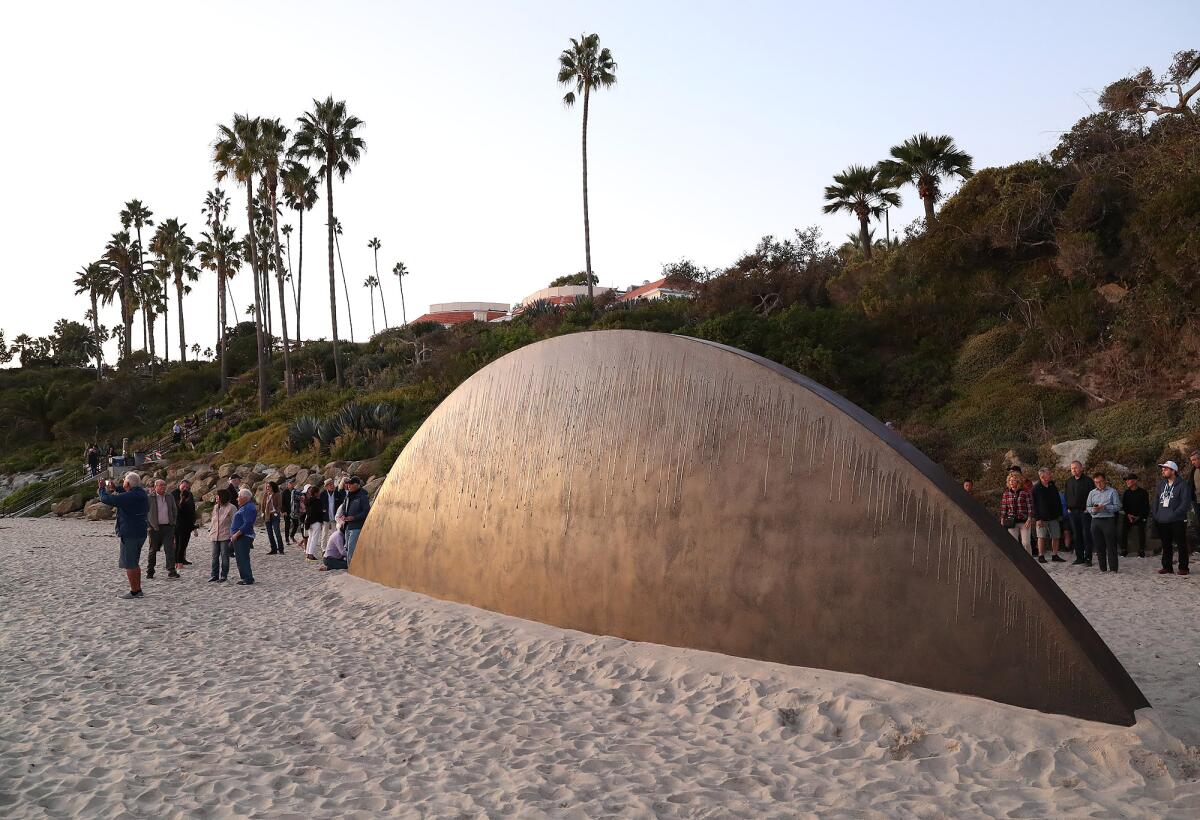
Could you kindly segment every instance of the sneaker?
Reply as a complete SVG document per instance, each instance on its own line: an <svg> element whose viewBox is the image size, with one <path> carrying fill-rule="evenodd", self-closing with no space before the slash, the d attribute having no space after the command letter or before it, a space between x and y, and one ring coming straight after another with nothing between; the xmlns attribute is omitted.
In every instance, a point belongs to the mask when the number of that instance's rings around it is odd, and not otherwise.
<svg viewBox="0 0 1200 820"><path fill-rule="evenodd" d="M132 591L119 596L122 599L138 599L144 597L144 592L140 590L136 591L137 592Z"/></svg>
<svg viewBox="0 0 1200 820"><path fill-rule="evenodd" d="M1158 574L1162 575L1165 574L1174 574L1173 569L1166 568L1158 569Z"/></svg>
<svg viewBox="0 0 1200 820"><path fill-rule="evenodd" d="M1109 572L1108 571L1107 567L1100 567L1100 572L1105 573Z"/></svg>
<svg viewBox="0 0 1200 820"><path fill-rule="evenodd" d="M222 577L218 579L219 584L220 583L226 583L228 579L226 577Z"/></svg>
<svg viewBox="0 0 1200 820"><path fill-rule="evenodd" d="M306 555L306 559L310 561L315 561L317 560L316 556L310 555Z"/></svg>
<svg viewBox="0 0 1200 820"><path fill-rule="evenodd" d="M1081 559L1077 558L1071 562L1071 566L1078 565L1082 565L1086 563Z"/></svg>
<svg viewBox="0 0 1200 820"><path fill-rule="evenodd" d="M210 577L207 582L218 582L222 579L220 579L216 577Z"/></svg>
<svg viewBox="0 0 1200 820"><path fill-rule="evenodd" d="M249 580L251 581L243 580L239 580L236 585L253 585L255 581Z"/></svg>
<svg viewBox="0 0 1200 820"><path fill-rule="evenodd" d="M271 555L278 554L277 550L271 549L267 554L267 555Z"/></svg>
<svg viewBox="0 0 1200 820"><path fill-rule="evenodd" d="M1065 562L1065 560L1058 555L1054 555L1050 558L1051 562Z"/></svg>
<svg viewBox="0 0 1200 820"><path fill-rule="evenodd" d="M181 575L177 572L172 572L167 575L167 579L180 579Z"/></svg>
<svg viewBox="0 0 1200 820"><path fill-rule="evenodd" d="M146 578L148 579L152 579L156 576L155 575L153 571L147 571L146 574Z"/></svg>
<svg viewBox="0 0 1200 820"><path fill-rule="evenodd" d="M1038 562L1043 564L1047 563L1047 559L1043 556L1038 556Z"/></svg>
<svg viewBox="0 0 1200 820"><path fill-rule="evenodd" d="M192 562L184 560L185 561L179 562L184 566L188 566L192 565Z"/></svg>

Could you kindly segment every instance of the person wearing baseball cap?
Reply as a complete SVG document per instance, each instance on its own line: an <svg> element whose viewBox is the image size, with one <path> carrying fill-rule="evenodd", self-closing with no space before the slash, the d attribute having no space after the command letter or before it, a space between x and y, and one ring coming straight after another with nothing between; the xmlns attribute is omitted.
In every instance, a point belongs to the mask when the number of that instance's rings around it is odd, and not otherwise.
<svg viewBox="0 0 1200 820"><path fill-rule="evenodd" d="M1177 547L1179 554L1178 575L1189 575L1188 562L1188 548L1186 542L1186 528L1187 516L1193 500L1191 485L1180 477L1178 464L1171 459L1159 465L1162 477L1158 485L1157 496L1154 506L1153 518L1162 546L1162 567L1158 574L1174 574L1173 551Z"/></svg>
<svg viewBox="0 0 1200 820"><path fill-rule="evenodd" d="M346 479L346 492L343 515L341 519L345 537L346 559L348 563L352 561L355 548L363 525L370 511L371 506L368 494L361 486L361 482L358 476L352 475Z"/></svg>

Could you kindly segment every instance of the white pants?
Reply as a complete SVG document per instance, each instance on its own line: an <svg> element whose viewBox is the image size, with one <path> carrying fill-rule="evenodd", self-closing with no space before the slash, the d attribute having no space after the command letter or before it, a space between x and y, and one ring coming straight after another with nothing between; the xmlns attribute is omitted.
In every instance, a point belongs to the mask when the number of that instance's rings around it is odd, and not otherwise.
<svg viewBox="0 0 1200 820"><path fill-rule="evenodd" d="M1009 534L1021 544L1024 549L1029 550L1031 547L1031 538L1032 528L1021 524L1016 527L1008 529Z"/></svg>
<svg viewBox="0 0 1200 820"><path fill-rule="evenodd" d="M311 556L317 557L321 557L323 547L322 538L325 527L324 523L317 522L310 525L308 531L308 539L306 553Z"/></svg>

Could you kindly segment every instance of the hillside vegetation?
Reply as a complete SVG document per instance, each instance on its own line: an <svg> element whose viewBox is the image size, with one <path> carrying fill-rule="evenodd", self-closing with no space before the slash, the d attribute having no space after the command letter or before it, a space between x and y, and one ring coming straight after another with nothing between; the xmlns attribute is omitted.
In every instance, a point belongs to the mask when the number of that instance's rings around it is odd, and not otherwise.
<svg viewBox="0 0 1200 820"><path fill-rule="evenodd" d="M242 373L222 399L218 367L210 361L173 364L150 377L132 363L97 382L94 371L56 365L0 371L0 472L77 459L84 443L165 433L174 418L218 403L226 407L226 422L199 443L200 451L224 450L229 460L291 461L301 449L313 457L394 459L431 409L470 374L512 350L547 337L591 329L630 328L708 338L773 359L828 385L895 426L954 475L997 486L1004 454L1011 450L1028 463L1050 460L1049 443L1084 436L1102 440L1092 459L1144 466L1162 457L1172 440L1200 441L1200 335L1194 319L1200 267L1200 118L1193 107L1150 115L1144 98L1119 97L1113 84L1101 112L1078 121L1048 156L975 172L942 206L934 223L916 223L896 246L875 242L867 259L859 241L835 248L810 228L786 238L767 237L725 269L702 270L685 260L665 267L666 274L693 282L697 298L621 305L599 297L562 308L540 305L507 323L469 323L449 329L422 323L377 334L367 344L340 343L346 388L338 390L331 345L310 341L292 351L295 395L276 392L266 413L257 412L254 325L245 323L230 331L230 373ZM274 356L270 384L280 385L282 362Z"/></svg>

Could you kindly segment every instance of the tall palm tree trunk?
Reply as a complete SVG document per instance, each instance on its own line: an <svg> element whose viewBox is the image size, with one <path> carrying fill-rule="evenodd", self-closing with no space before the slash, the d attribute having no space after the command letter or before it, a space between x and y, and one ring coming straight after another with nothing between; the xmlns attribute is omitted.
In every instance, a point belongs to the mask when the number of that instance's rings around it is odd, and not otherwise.
<svg viewBox="0 0 1200 820"><path fill-rule="evenodd" d="M228 375L226 355L226 325L227 321L226 308L226 279L223 261L218 266L218 347L220 362L221 394L226 394L228 390Z"/></svg>
<svg viewBox="0 0 1200 820"><path fill-rule="evenodd" d="M131 290L128 277L122 274L122 285L120 297L123 327L123 357L127 358L131 355L133 318Z"/></svg>
<svg viewBox="0 0 1200 820"><path fill-rule="evenodd" d="M301 313L300 309L301 303L304 245L303 239L304 235L304 208L299 208L298 265L296 279L295 306L296 328L296 338L298 343L301 339Z"/></svg>
<svg viewBox="0 0 1200 820"><path fill-rule="evenodd" d="M273 186L269 194L274 248L276 260L276 276L278 288L278 299L283 347L284 377L286 395L291 396L293 392L293 381L290 363L289 341L286 314L286 306L284 282L284 272L279 237L276 196Z"/></svg>
<svg viewBox="0 0 1200 820"><path fill-rule="evenodd" d="M936 217L934 209L934 199L932 195L922 195L925 213L926 227L934 225L936 221Z"/></svg>
<svg viewBox="0 0 1200 820"><path fill-rule="evenodd" d="M863 249L864 259L871 260L872 251L869 228L869 215L859 214L860 227L859 236L861 245Z"/></svg>
<svg viewBox="0 0 1200 820"><path fill-rule="evenodd" d="M268 399L263 324L262 299L257 248L254 233L254 208L252 178L248 178L246 182L247 192L248 244L254 284L256 336L257 348L258 394L260 412L265 412L268 405Z"/></svg>
<svg viewBox="0 0 1200 820"><path fill-rule="evenodd" d="M371 312L370 310L372 329L372 335L373 337L376 333L374 307L374 288L373 286L369 288L370 304Z"/></svg>
<svg viewBox="0 0 1200 820"><path fill-rule="evenodd" d="M351 341L353 344L355 338L350 301L350 296L348 288L348 283L344 269L344 265L340 251L340 242L335 235L335 241L339 266L343 282L346 301L346 305Z"/></svg>
<svg viewBox="0 0 1200 820"><path fill-rule="evenodd" d="M589 109L590 85L585 85L584 92L582 130L582 173L583 207L585 238L586 273L589 299L593 299L592 267L590 245L590 225L588 209L587 132Z"/></svg>
<svg viewBox="0 0 1200 820"><path fill-rule="evenodd" d="M402 303L402 321L404 325L407 325L406 312L405 300L403 288L403 276L398 276L400 288L400 292Z"/></svg>
<svg viewBox="0 0 1200 820"><path fill-rule="evenodd" d="M381 304L383 304L383 299L382 280L379 280L378 261L378 250L374 249L374 265L376 282L380 282L379 288L381 300ZM386 307L384 304L383 309L386 330L388 327L388 323L386 313Z"/></svg>
<svg viewBox="0 0 1200 820"><path fill-rule="evenodd" d="M386 329L390 327L387 316L386 309L386 305L382 283L378 287L380 294L381 305Z"/></svg>
<svg viewBox="0 0 1200 820"><path fill-rule="evenodd" d="M332 168L327 166L326 171L327 203L327 229L328 261L331 319L332 347L335 369L335 376L336 384L339 389L344 388L345 384L339 353L339 343L337 327L336 292L336 277L334 263L334 250L335 242L332 185Z"/></svg>
<svg viewBox="0 0 1200 820"><path fill-rule="evenodd" d="M186 362L185 320L182 308L183 289L184 289L181 272L176 271L175 278L175 284L177 296L178 331L180 356L180 362Z"/></svg>
<svg viewBox="0 0 1200 820"><path fill-rule="evenodd" d="M93 336L96 343L97 379L99 382L102 378L103 363L102 352L98 320L98 294L94 285L90 290L90 297L92 313Z"/></svg>

